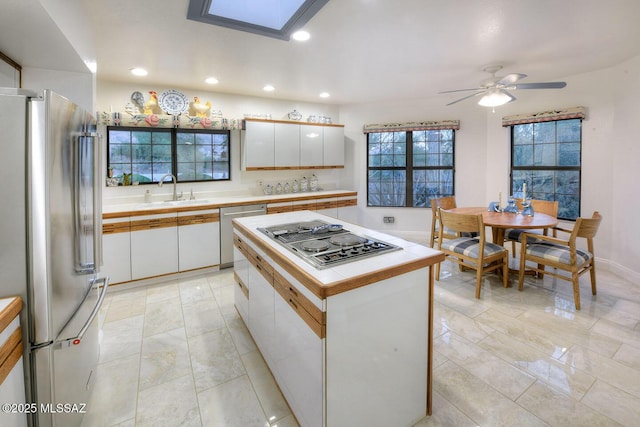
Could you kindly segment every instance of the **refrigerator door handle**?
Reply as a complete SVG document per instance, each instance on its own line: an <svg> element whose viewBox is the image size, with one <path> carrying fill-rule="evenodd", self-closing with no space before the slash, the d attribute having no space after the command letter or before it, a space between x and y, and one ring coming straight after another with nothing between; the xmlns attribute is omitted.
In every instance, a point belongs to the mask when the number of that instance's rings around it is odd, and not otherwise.
<svg viewBox="0 0 640 427"><path fill-rule="evenodd" d="M93 250L94 262L94 268L97 273L100 269L103 264L102 236L103 232L102 227L102 176L101 172L102 162L102 147L99 146L102 140L101 135L95 132L92 132L87 135L93 140L94 160L93 204L94 224L93 231L94 229L93 242L94 246Z"/></svg>
<svg viewBox="0 0 640 427"><path fill-rule="evenodd" d="M89 328L94 319L98 313L102 305L107 292L107 289L109 285L109 277L105 275L105 277L94 279L92 289L98 289L101 282L102 288L97 302L90 315L85 323L76 336L60 341L56 342L56 348L65 348L80 344L86 332Z"/></svg>

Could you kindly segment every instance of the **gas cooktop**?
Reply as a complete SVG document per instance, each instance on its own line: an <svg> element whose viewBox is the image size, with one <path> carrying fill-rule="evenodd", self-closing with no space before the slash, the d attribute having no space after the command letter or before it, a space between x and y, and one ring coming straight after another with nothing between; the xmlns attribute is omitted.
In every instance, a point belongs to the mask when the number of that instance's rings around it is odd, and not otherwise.
<svg viewBox="0 0 640 427"><path fill-rule="evenodd" d="M402 249L401 247L379 240L354 234L339 224L332 224L319 220L284 224L258 229L318 269L346 263L381 254Z"/></svg>

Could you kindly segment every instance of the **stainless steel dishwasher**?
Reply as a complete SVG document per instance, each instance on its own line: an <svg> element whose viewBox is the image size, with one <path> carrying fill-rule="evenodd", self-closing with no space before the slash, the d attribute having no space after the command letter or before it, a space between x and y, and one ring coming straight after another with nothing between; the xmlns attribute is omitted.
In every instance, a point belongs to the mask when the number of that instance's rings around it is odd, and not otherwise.
<svg viewBox="0 0 640 427"><path fill-rule="evenodd" d="M233 234L232 219L235 218L260 215L266 214L267 211L266 204L255 204L253 205L245 205L226 207L220 208L220 224L221 228L220 233L220 245L221 257L220 268L225 268L233 266Z"/></svg>

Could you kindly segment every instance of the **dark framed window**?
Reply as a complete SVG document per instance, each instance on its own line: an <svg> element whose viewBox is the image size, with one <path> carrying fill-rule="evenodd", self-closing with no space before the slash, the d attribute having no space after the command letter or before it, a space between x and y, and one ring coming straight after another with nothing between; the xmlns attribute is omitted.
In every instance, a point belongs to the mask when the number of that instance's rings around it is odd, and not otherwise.
<svg viewBox="0 0 640 427"><path fill-rule="evenodd" d="M560 120L511 125L511 194L521 198L524 183L527 183L527 195L534 199L555 200L559 202L558 217L562 219L573 220L580 216L581 162L581 119Z"/></svg>
<svg viewBox="0 0 640 427"><path fill-rule="evenodd" d="M430 207L430 198L454 195L454 145L455 133L453 129L431 130L372 132L367 134L367 170L368 206L403 207Z"/></svg>
<svg viewBox="0 0 640 427"><path fill-rule="evenodd" d="M175 176L178 182L218 181L230 179L230 134L228 130L214 130L158 128L107 127L107 167L112 170L113 176L121 181L124 174L131 174L131 181L142 184L157 183L164 175L169 173Z"/></svg>

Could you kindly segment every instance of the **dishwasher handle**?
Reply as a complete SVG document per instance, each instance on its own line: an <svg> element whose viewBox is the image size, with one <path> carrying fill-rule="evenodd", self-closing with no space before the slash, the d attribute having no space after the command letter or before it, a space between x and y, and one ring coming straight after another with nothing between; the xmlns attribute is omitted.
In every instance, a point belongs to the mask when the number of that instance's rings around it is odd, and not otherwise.
<svg viewBox="0 0 640 427"><path fill-rule="evenodd" d="M266 213L266 209L258 209L256 210L241 211L235 212L227 212L223 213L223 216L239 216L248 214L259 213Z"/></svg>

